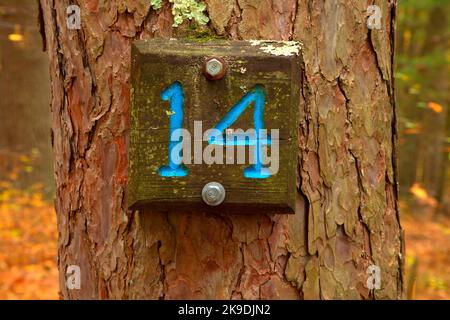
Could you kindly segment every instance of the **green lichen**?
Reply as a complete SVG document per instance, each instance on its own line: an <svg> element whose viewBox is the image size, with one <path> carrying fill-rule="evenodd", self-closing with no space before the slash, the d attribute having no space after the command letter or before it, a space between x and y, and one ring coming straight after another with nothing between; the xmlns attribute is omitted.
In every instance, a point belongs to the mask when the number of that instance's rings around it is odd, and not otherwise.
<svg viewBox="0 0 450 320"><path fill-rule="evenodd" d="M170 3L172 3L172 12L174 19L173 27L177 27L182 24L185 19L189 20L194 21L200 25L205 25L209 22L209 18L204 12L206 9L206 5L203 1L191 0L169 0ZM158 10L162 8L163 0L151 0L151 5L154 10Z"/></svg>
<svg viewBox="0 0 450 320"><path fill-rule="evenodd" d="M154 10L159 10L162 6L162 4L163 0L151 0L151 5Z"/></svg>
<svg viewBox="0 0 450 320"><path fill-rule="evenodd" d="M209 18L205 13L206 8L206 4L202 1L192 0L169 0L170 3L172 3L172 12L174 19L173 27L177 27L182 24L185 19L189 20L194 21L200 25L205 25L209 22ZM163 0L151 0L151 5L154 10L159 10L162 6Z"/></svg>

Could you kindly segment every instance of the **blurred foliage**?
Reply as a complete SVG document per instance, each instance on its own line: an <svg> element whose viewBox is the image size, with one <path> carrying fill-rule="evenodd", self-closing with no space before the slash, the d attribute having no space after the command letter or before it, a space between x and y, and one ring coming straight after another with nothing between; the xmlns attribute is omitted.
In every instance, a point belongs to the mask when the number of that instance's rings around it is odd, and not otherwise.
<svg viewBox="0 0 450 320"><path fill-rule="evenodd" d="M450 299L450 220L449 216L450 190L449 153L450 149L449 112L449 77L450 67L449 8L450 2L446 0L399 0L397 23L396 71L395 69L397 95L399 138L399 174L402 222L406 237L406 266L405 285L410 299Z"/></svg>
<svg viewBox="0 0 450 320"><path fill-rule="evenodd" d="M23 185L23 181L29 180L28 177L35 169L34 165L40 158L40 154L38 148L33 148L29 154L17 154L17 153L5 150L0 150L0 203L2 203L2 208L14 210L21 208L21 204L30 204L37 207L44 205L43 196L44 184L40 182L34 183L30 185Z"/></svg>
<svg viewBox="0 0 450 320"><path fill-rule="evenodd" d="M402 197L415 201L418 194L421 202L425 191L430 203L438 203L435 207L435 211L449 215L450 197L450 178L449 168L450 146L449 110L450 36L450 2L446 0L401 0L399 4L397 21L396 72L395 70L397 92L399 139L399 171L400 189ZM418 193L420 187L424 192Z"/></svg>

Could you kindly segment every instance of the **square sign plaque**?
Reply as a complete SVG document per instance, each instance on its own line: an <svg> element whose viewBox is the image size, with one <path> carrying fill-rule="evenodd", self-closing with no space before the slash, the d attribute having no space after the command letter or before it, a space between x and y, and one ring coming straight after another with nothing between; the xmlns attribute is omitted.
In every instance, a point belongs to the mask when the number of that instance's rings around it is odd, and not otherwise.
<svg viewBox="0 0 450 320"><path fill-rule="evenodd" d="M251 213L260 212L284 214L294 214L297 193L298 142L297 138L301 69L298 43L292 42L257 41L227 41L223 40L204 42L159 39L135 42L132 49L132 102L129 159L129 186L128 205L133 208L149 206L162 209L191 208L205 208L222 213Z"/></svg>

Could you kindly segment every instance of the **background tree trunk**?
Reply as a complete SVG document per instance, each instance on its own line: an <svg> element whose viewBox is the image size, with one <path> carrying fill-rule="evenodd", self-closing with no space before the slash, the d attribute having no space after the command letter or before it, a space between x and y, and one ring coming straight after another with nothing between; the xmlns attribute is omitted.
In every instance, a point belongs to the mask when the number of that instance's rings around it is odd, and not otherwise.
<svg viewBox="0 0 450 320"><path fill-rule="evenodd" d="M50 87L48 73L48 60L45 54L40 50L41 42L36 23L36 2L24 3L16 7L17 2L13 0L2 0L0 6L0 37L5 40L0 41L0 109L3 115L9 115L0 117L0 180L5 180L15 169L21 167L20 156L26 156L33 160L33 170L15 181L17 187L24 189L31 187L36 181L42 182L44 186L43 190L46 197L53 196L52 161L53 156L50 143L49 132L50 120L48 114L41 109L48 106L50 102ZM7 41L8 37L11 32L23 34L23 41L15 42ZM12 94L20 88L26 88L18 94Z"/></svg>
<svg viewBox="0 0 450 320"><path fill-rule="evenodd" d="M213 215L200 212L158 212L158 208L149 208L147 212L129 212L126 207L127 161L130 97L130 49L132 40L156 37L181 37L190 32L186 25L174 29L170 5L166 0L159 11L152 10L148 0L74 1L81 7L82 30L68 30L66 26L66 9L74 0L40 0L51 67L53 128L57 193L56 205L59 231L59 260L61 297L69 299L86 298L146 298L151 299L200 298L291 299L402 298L403 238L398 216L395 158L395 105L393 89L393 46L395 1L325 0L207 0L207 11L211 20L207 28L218 35L234 39L293 39L303 42L304 77L302 94L299 157L301 165L298 171L299 191L304 197L305 214L289 215ZM370 31L366 26L367 6L374 3L382 8L382 29ZM79 265L81 269L81 290L67 290L65 272L68 265ZM368 266L373 264L381 267L381 289L373 291L366 288Z"/></svg>

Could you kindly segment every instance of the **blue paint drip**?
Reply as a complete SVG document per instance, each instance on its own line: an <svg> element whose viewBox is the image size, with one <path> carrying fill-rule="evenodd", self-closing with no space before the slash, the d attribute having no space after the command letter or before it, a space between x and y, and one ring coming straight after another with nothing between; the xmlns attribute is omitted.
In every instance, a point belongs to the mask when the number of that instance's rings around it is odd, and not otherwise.
<svg viewBox="0 0 450 320"><path fill-rule="evenodd" d="M171 137L175 130L182 128L184 114L183 110L184 106L184 93L183 88L180 82L176 81L169 87L162 91L161 96L162 100L166 101L170 101L170 110L172 114L170 118L169 140L168 165L159 168L158 172L160 176L167 177L183 177L188 175L188 170L182 163L182 159L181 155L174 161L172 153L173 149L183 140L172 141Z"/></svg>

